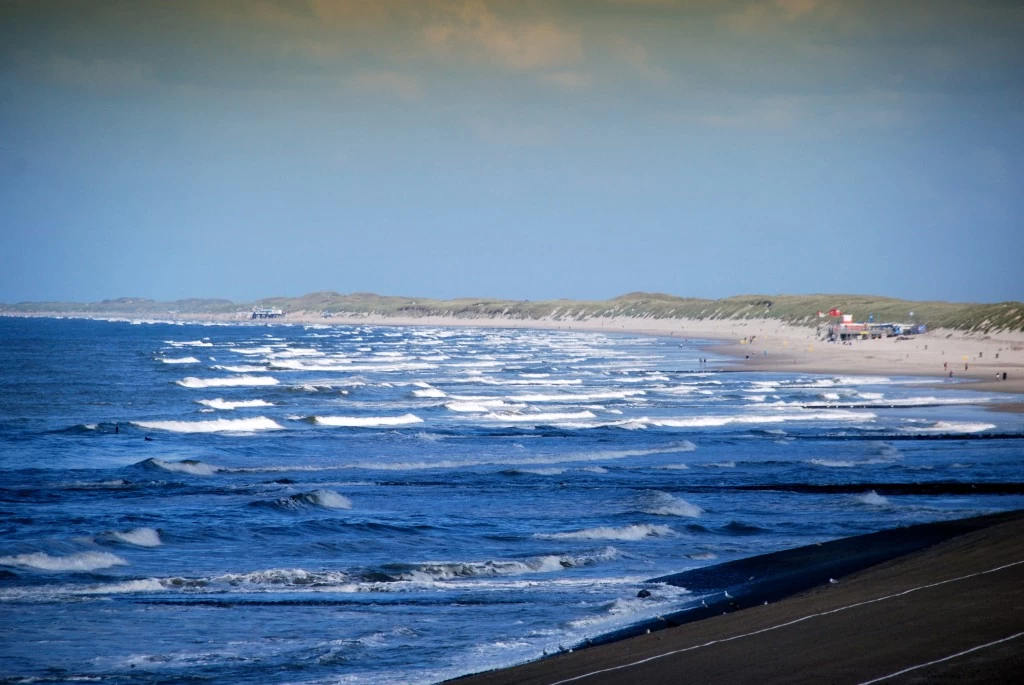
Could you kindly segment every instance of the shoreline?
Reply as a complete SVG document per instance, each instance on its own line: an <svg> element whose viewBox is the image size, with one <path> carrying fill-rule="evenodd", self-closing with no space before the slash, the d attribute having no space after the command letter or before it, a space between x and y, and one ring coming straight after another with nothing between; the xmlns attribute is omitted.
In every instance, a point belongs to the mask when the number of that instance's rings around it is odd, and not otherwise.
<svg viewBox="0 0 1024 685"><path fill-rule="evenodd" d="M861 682L910 668L925 668L929 682L1012 682L1024 657L1016 644L1009 651L985 648L1010 635L1024 635L1024 621L1017 608L1024 599L1024 509L982 516L892 529L715 565L653 580L690 586L699 593L746 587L752 589L675 616L660 617L586 647L509 668L468 675L449 681L466 685L581 682L588 683L671 682L682 672L696 682ZM952 660L940 668L932 668L936 660L959 655L962 646L980 652L971 659Z"/></svg>
<svg viewBox="0 0 1024 685"><path fill-rule="evenodd" d="M935 389L956 389L998 393L1024 394L1024 332L975 334L939 329L905 339L895 338L857 341L847 345L820 341L816 327L794 326L776 319L663 319L628 317L598 317L582 319L489 317L471 318L448 316L401 317L380 315L336 315L326 319L313 312L294 312L281 319L255 321L231 315L179 315L175 318L132 318L120 314L51 312L35 314L1 314L15 318L68 318L117 321L151 321L269 325L344 325L474 327L597 332L655 336L696 341L709 352L733 358L727 363L737 370L760 372L835 374L866 376L878 375L918 377ZM1024 402L986 403L997 410L1024 414Z"/></svg>

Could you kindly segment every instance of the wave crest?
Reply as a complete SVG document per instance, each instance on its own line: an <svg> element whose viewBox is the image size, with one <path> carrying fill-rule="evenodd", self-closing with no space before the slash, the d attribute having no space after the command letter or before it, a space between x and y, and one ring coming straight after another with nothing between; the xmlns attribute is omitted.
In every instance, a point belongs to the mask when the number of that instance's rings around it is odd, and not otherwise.
<svg viewBox="0 0 1024 685"><path fill-rule="evenodd" d="M128 565L127 561L116 555L106 552L82 552L64 556L52 556L44 552L36 552L10 556L0 557L0 565L24 568L44 571L65 572L85 572L109 568L115 566Z"/></svg>
<svg viewBox="0 0 1024 685"><path fill-rule="evenodd" d="M422 418L410 413L401 416L383 417L358 417L336 416L314 416L313 421L319 425L338 427L377 427L396 426L423 423Z"/></svg>
<svg viewBox="0 0 1024 685"><path fill-rule="evenodd" d="M279 430L284 428L271 419L262 416L253 418L239 419L219 419L207 421L142 421L133 423L142 428L184 433L244 432L250 432L264 430Z"/></svg>
<svg viewBox="0 0 1024 685"><path fill-rule="evenodd" d="M535 534L534 538L543 539L561 540L568 539L596 539L630 541L635 541L650 537L661 537L670 535L674 532L668 525L634 524L629 526L619 527L598 527L569 532L542 534Z"/></svg>

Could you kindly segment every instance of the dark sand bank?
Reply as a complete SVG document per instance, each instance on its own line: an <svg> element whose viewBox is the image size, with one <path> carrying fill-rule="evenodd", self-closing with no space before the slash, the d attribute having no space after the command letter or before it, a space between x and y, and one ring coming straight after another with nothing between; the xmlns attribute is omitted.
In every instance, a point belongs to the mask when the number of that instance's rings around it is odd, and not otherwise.
<svg viewBox="0 0 1024 685"><path fill-rule="evenodd" d="M862 683L910 669L887 682L1016 682L1024 662L1024 510L982 517L894 529L722 564L657 579L690 588L696 593L723 593L707 607L642 626L639 635L563 654L514 668L462 678L458 683L656 683L669 682L760 683Z"/></svg>

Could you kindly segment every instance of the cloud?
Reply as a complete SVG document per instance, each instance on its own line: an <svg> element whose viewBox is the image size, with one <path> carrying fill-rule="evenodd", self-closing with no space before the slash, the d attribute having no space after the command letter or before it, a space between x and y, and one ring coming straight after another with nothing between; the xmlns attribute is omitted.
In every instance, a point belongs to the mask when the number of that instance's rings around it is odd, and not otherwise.
<svg viewBox="0 0 1024 685"><path fill-rule="evenodd" d="M512 69L529 70L571 65L579 62L583 56L582 38L579 32L565 29L546 19L512 20L499 17L483 2L477 0L456 4L448 4L442 13L442 18L423 28L423 36L429 47L442 52L467 56L484 56Z"/></svg>
<svg viewBox="0 0 1024 685"><path fill-rule="evenodd" d="M86 90L105 91L127 89L154 83L149 67L137 61L106 59L77 59L57 52L44 57L23 51L16 57L21 68L45 79L62 85Z"/></svg>
<svg viewBox="0 0 1024 685"><path fill-rule="evenodd" d="M649 50L641 44L621 36L615 36L610 42L611 50L637 73L649 81L656 83L663 83L670 80L670 72L651 63Z"/></svg>
<svg viewBox="0 0 1024 685"><path fill-rule="evenodd" d="M836 0L757 0L745 4L742 8L721 16L721 23L734 30L743 31L755 31L792 23L810 17L825 19L833 19L841 9Z"/></svg>
<svg viewBox="0 0 1024 685"><path fill-rule="evenodd" d="M541 75L541 79L546 82L570 90L577 90L589 88L593 79L587 74L576 71L559 71Z"/></svg>
<svg viewBox="0 0 1024 685"><path fill-rule="evenodd" d="M395 71L381 70L366 70L358 73L351 78L350 82L356 88L365 92L385 95L406 101L412 101L419 100L422 96L422 88L419 81L415 77Z"/></svg>

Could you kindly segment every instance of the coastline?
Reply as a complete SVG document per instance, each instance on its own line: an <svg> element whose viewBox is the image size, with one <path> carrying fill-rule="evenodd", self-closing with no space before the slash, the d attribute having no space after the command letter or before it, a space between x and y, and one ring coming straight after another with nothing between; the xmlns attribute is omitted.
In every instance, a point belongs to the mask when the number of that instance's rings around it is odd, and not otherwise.
<svg viewBox="0 0 1024 685"><path fill-rule="evenodd" d="M518 683L600 683L671 682L683 673L695 682L868 682L907 670L919 671L920 682L1014 682L1024 656L1015 640L1024 637L1024 621L1018 609L1024 599L1024 510L894 529L771 554L698 570L709 578L774 572L783 579L763 595L739 596L719 603L693 622L657 629L506 669L465 676L452 681L467 685ZM701 578L687 578L685 573L657 580L691 582L698 592L721 588L721 582L701 587Z"/></svg>
<svg viewBox="0 0 1024 685"><path fill-rule="evenodd" d="M119 314L48 312L36 314L6 314L2 316L44 318L78 318L102 320L216 323L326 325L368 325L474 327L578 331L648 335L704 342L709 352L733 358L729 366L748 371L859 375L891 375L919 377L931 387L1001 393L1024 394L1024 331L978 334L939 329L905 339L895 338L857 341L847 345L820 341L817 328L791 325L776 319L660 319L645 317L540 318L486 317L475 318L448 316L403 317L379 315L336 315L325 319L315 312L295 312L277 320L253 321L232 315L180 315L165 319L135 319ZM1024 414L1024 403L1010 402L1005 404L989 403L996 410Z"/></svg>

